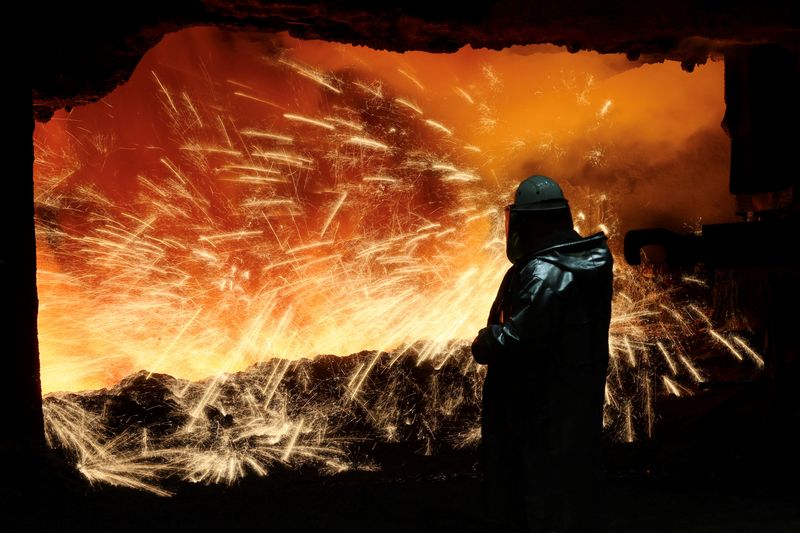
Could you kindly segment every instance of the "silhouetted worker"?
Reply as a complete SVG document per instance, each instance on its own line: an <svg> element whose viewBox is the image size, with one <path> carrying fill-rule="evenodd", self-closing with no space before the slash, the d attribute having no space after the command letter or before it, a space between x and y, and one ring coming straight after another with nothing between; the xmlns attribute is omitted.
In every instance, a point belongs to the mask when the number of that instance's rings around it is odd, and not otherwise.
<svg viewBox="0 0 800 533"><path fill-rule="evenodd" d="M513 265L505 275L489 314L488 325L479 332L471 347L476 362L488 365L483 391L482 452L488 522L492 531L537 531L580 532L601 530L601 465L600 450L612 291L612 258L602 232L584 239L574 231L569 205L556 181L544 176L530 176L517 187L514 204L506 207L506 253Z"/></svg>

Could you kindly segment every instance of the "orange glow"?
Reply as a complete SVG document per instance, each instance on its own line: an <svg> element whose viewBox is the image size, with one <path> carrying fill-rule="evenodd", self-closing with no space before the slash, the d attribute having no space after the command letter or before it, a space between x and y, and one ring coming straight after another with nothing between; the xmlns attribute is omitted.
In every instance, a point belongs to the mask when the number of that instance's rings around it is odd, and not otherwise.
<svg viewBox="0 0 800 533"><path fill-rule="evenodd" d="M724 111L722 62L710 62L689 75L676 63L637 65L620 56L566 52L554 47L516 47L500 52L465 48L454 54L392 53L337 44L196 28L169 35L145 56L130 80L99 103L60 113L35 129L40 354L43 392L106 387L139 368L191 379L237 370L274 356L293 358L370 349L389 350L417 340L429 341L431 354L452 339L470 339L481 326L505 267L502 212L519 180L534 173L551 175L563 184L584 235L608 226L614 244L631 227L658 225L679 230L703 220L721 222L732 218L733 206L727 191L729 144L719 125Z"/></svg>

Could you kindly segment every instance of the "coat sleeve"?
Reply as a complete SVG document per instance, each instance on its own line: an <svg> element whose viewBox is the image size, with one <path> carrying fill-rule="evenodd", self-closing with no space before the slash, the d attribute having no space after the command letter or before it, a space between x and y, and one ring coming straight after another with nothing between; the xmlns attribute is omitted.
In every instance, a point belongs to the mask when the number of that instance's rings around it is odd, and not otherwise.
<svg viewBox="0 0 800 533"><path fill-rule="evenodd" d="M491 307L487 320L487 326L501 323L501 312L508 288L509 285L516 274L516 267L512 266L506 272L497 292L495 299Z"/></svg>
<svg viewBox="0 0 800 533"><path fill-rule="evenodd" d="M472 344L472 355L478 364L491 364L503 359L510 358L535 349L537 344L546 337L558 320L560 295L553 289L545 277L535 273L525 280L519 293L511 295L513 299L510 316L504 318L500 324L491 324L480 330Z"/></svg>

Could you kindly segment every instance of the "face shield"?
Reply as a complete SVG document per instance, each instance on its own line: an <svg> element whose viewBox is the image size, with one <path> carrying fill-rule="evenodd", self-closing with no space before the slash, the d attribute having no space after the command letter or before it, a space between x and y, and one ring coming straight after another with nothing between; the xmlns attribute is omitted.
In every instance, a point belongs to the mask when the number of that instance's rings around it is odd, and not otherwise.
<svg viewBox="0 0 800 533"><path fill-rule="evenodd" d="M546 239L549 233L559 230L570 219L568 203L557 183L546 176L534 175L522 181L515 192L513 204L505 206L506 255L513 264L537 249ZM558 213L565 213L567 217L561 217ZM571 220L568 227L572 227Z"/></svg>
<svg viewBox="0 0 800 533"><path fill-rule="evenodd" d="M506 255L510 262L516 263L538 249L559 232L572 229L572 221L569 208L562 205L548 209L531 209L521 208L512 204L504 208L506 245Z"/></svg>
<svg viewBox="0 0 800 533"><path fill-rule="evenodd" d="M515 210L513 205L507 205L504 210L505 218L506 256L513 264L524 255L525 251L522 244L522 237L520 224L523 213Z"/></svg>

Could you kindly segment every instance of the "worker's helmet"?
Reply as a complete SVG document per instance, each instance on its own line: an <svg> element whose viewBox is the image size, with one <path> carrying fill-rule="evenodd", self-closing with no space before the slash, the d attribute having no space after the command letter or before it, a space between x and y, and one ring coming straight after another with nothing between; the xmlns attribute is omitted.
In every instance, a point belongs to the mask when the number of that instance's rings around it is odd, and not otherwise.
<svg viewBox="0 0 800 533"><path fill-rule="evenodd" d="M524 239L523 232L536 230L531 225L538 220L542 220L569 213L569 206L560 187L555 181L548 177L540 175L534 175L527 178L520 183L516 191L513 204L507 205L505 209L506 231L506 252L510 261L515 262L521 258L528 250L532 239Z"/></svg>
<svg viewBox="0 0 800 533"><path fill-rule="evenodd" d="M568 206L568 202L564 197L562 190L556 182L548 177L540 175L535 175L527 178L521 182L516 191L514 203L508 206L510 211L536 211L558 209L562 209Z"/></svg>

